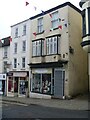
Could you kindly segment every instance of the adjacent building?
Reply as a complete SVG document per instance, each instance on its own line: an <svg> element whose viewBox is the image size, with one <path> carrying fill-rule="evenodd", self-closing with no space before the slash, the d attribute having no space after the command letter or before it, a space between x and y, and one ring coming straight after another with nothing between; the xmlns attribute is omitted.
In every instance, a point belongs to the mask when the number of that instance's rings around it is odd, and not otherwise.
<svg viewBox="0 0 90 120"><path fill-rule="evenodd" d="M9 72L7 74L7 96L26 96L24 95L28 94L28 89L29 89L28 85L29 79L29 68L28 63L30 62L29 58L30 60L30 20L28 19L26 20L11 26L11 33L12 41L10 45L10 61Z"/></svg>
<svg viewBox="0 0 90 120"><path fill-rule="evenodd" d="M9 62L10 58L9 60L10 56L10 41L11 37L9 36L10 37L2 38L0 41L0 94L6 95L6 82L7 84L6 80L6 76L9 69Z"/></svg>
<svg viewBox="0 0 90 120"><path fill-rule="evenodd" d="M87 91L88 87L87 64L87 54L82 48L80 44L82 39L82 35L81 31L82 25L81 15L81 11L76 7L69 2L67 2L63 4L46 11L41 11L43 12L39 14L30 18L31 22L31 27L30 42L31 40L30 47L30 62L29 64L31 73L30 80L30 97L51 98L53 97L58 98L72 97L73 96Z"/></svg>
<svg viewBox="0 0 90 120"><path fill-rule="evenodd" d="M82 24L83 22L82 31L82 37L83 41L82 41L81 45L86 52L87 50L88 56L88 70L89 84L89 92L90 90L90 1L88 0L81 0L80 2L80 6L82 9Z"/></svg>

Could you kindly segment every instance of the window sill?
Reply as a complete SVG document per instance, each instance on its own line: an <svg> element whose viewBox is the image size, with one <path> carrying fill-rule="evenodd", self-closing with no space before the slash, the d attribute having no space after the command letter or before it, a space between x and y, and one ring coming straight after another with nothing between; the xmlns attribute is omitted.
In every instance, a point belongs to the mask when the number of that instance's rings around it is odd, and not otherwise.
<svg viewBox="0 0 90 120"><path fill-rule="evenodd" d="M52 28L53 30L50 29L50 31L56 30L60 28L57 27L56 28Z"/></svg>
<svg viewBox="0 0 90 120"><path fill-rule="evenodd" d="M44 33L44 29L42 32L36 34L36 35L43 34Z"/></svg>

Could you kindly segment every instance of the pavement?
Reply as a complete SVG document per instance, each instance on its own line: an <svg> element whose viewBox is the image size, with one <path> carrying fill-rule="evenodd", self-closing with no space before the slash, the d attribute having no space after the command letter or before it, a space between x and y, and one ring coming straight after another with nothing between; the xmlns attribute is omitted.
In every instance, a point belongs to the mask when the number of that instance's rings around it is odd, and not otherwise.
<svg viewBox="0 0 90 120"><path fill-rule="evenodd" d="M47 99L33 98L18 97L12 97L2 96L0 97L0 101L5 102L5 101L10 102L14 102L23 104L30 105L30 104L33 105L31 104L35 105L39 105L47 107L52 107L64 109L75 110L89 110L89 106L88 95L79 95L79 96L72 99L67 100L69 99L62 100L60 99Z"/></svg>

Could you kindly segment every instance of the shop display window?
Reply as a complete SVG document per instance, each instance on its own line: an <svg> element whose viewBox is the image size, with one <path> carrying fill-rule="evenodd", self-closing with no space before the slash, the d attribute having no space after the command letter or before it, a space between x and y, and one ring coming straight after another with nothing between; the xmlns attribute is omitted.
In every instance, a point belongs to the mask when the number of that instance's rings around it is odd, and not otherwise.
<svg viewBox="0 0 90 120"><path fill-rule="evenodd" d="M42 93L45 93L50 94L51 92L51 74L42 74Z"/></svg>
<svg viewBox="0 0 90 120"><path fill-rule="evenodd" d="M14 92L13 83L12 79L9 79L8 82L8 92Z"/></svg>
<svg viewBox="0 0 90 120"><path fill-rule="evenodd" d="M41 75L39 74L33 74L32 89L32 91L37 92L41 92L40 87L41 89Z"/></svg>
<svg viewBox="0 0 90 120"><path fill-rule="evenodd" d="M30 91L35 92L36 92L44 94L51 94L51 74L33 74L32 85L32 90Z"/></svg>
<svg viewBox="0 0 90 120"><path fill-rule="evenodd" d="M25 84L25 80L20 80L20 85L19 90L19 94L25 95L26 94L25 87L26 89Z"/></svg>

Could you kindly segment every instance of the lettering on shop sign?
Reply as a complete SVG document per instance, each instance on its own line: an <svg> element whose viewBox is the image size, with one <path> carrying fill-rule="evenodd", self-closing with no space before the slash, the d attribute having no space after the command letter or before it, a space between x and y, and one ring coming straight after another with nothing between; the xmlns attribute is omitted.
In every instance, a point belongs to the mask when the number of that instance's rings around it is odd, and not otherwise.
<svg viewBox="0 0 90 120"><path fill-rule="evenodd" d="M0 74L0 80L6 80L6 74Z"/></svg>
<svg viewBox="0 0 90 120"><path fill-rule="evenodd" d="M49 71L46 69L38 69L34 71L36 72L34 73L47 73Z"/></svg>

